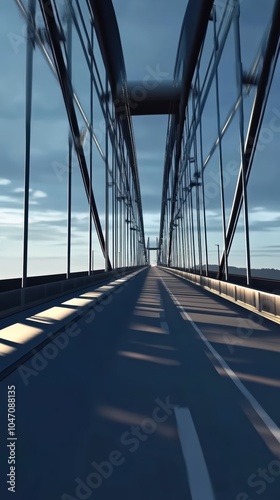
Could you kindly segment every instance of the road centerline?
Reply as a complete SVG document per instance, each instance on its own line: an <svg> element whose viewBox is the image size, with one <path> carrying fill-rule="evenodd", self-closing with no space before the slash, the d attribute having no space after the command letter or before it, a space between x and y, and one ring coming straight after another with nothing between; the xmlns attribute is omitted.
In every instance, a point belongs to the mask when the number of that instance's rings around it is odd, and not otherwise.
<svg viewBox="0 0 280 500"><path fill-rule="evenodd" d="M191 414L188 408L175 407L174 410L176 418L178 431L183 455L185 461L192 500L213 500L215 499L212 486L207 467L201 446Z"/></svg>

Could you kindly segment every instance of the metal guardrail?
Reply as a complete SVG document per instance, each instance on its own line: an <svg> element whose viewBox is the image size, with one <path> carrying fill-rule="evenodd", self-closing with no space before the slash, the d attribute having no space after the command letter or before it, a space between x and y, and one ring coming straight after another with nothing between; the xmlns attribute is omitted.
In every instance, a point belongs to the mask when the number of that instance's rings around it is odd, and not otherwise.
<svg viewBox="0 0 280 500"><path fill-rule="evenodd" d="M266 278L255 275L253 275L251 279L251 288L261 291L266 292L271 294L280 295L280 280L278 279ZM246 274L238 274L229 272L227 282L241 286L248 287L246 283ZM185 271L189 273L189 274L200 275L200 273L198 270L190 269L186 269L178 267L171 267L174 269L181 271ZM202 272L202 276L217 279L217 271L208 270L208 275L206 275L206 271ZM223 278L221 281L225 280Z"/></svg>
<svg viewBox="0 0 280 500"><path fill-rule="evenodd" d="M235 302L242 306L261 314L269 319L280 323L280 296L278 295L261 291L216 279L162 266L160 268L172 274L174 274L200 286L205 289L215 293L227 299Z"/></svg>

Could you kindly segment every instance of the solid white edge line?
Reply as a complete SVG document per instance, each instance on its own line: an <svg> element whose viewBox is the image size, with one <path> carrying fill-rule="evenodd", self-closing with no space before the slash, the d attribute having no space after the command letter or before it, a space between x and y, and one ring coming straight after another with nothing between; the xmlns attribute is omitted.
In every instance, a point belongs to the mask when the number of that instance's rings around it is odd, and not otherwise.
<svg viewBox="0 0 280 500"><path fill-rule="evenodd" d="M169 328L167 322L165 321L161 321L161 328L164 332L166 334L170 334Z"/></svg>
<svg viewBox="0 0 280 500"><path fill-rule="evenodd" d="M185 317L191 324L210 351L233 382L250 404L255 411L259 416L265 425L280 445L280 429L255 398L250 392L243 384L236 374L229 366L219 353L215 349L206 338L195 323L184 309L165 283L162 279L163 284L173 301L180 310Z"/></svg>
<svg viewBox="0 0 280 500"><path fill-rule="evenodd" d="M186 466L192 500L214 500L214 496L210 478L203 453L191 414L188 408L175 407L174 410L177 422L178 433L179 435L182 451Z"/></svg>

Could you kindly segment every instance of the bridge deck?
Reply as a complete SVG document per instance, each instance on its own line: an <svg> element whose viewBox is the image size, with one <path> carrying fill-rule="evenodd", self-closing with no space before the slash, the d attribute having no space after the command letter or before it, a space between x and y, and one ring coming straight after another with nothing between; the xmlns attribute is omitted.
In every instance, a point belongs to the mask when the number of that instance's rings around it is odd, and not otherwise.
<svg viewBox="0 0 280 500"><path fill-rule="evenodd" d="M7 454L5 430L7 426L7 385L16 386L16 418L17 500L77 499L88 498L109 500L113 498L197 500L246 500L256 498L264 491L266 500L278 500L280 487L280 427L279 400L280 371L279 354L280 349L279 326L156 268L149 268L135 275L103 302L93 308L87 308L68 330L62 329L61 334L10 373L1 382L1 457Z"/></svg>

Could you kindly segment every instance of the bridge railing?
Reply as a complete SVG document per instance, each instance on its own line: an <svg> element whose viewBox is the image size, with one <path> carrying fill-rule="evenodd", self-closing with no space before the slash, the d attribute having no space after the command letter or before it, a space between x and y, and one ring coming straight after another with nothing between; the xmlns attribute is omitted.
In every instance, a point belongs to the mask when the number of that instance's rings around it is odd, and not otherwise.
<svg viewBox="0 0 280 500"><path fill-rule="evenodd" d="M197 274L195 274L162 266L160 266L163 270L176 275L207 290L219 295L224 298L232 301L254 312L258 313L267 318L280 323L280 298L279 289L277 290L279 294L268 293L248 287L226 282Z"/></svg>
<svg viewBox="0 0 280 500"><path fill-rule="evenodd" d="M29 286L23 288L19 287L0 292L0 318L5 317L23 310L33 308L41 304L48 303L60 297L65 297L84 289L91 290L100 284L106 284L113 279L119 279L137 270L141 269L141 266L131 267L115 269L107 272L100 272L96 271L93 275L73 276L68 279L59 279L51 281L42 279L39 283L39 277L35 277L37 282L29 282Z"/></svg>

